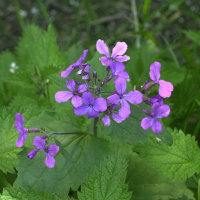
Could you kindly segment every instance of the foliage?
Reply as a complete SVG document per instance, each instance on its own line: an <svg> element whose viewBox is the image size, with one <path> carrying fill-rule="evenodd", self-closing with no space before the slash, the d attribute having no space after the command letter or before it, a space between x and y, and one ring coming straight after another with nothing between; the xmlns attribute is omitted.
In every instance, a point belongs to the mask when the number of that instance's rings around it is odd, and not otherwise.
<svg viewBox="0 0 200 200"><path fill-rule="evenodd" d="M73 6L77 14L70 18L69 23L70 27L65 36L57 32L60 23L51 21L48 11L51 7L50 5L46 11L44 2L38 3L42 13L50 24L45 30L32 23L26 25L25 20L19 13L19 5L15 2L15 6L22 29L22 35L14 51L4 51L0 53L0 90L1 94L0 103L0 199L77 199L81 200L126 199L148 200L199 199L200 168L199 137L200 119L199 112L200 101L199 86L200 82L199 53L199 32L191 29L177 25L178 34L172 31L171 23L176 22L181 13L186 13L194 20L199 19L198 15L187 10L184 0L173 1L167 0L154 11L152 6L154 2L150 0L146 0L141 3L137 2L137 7L140 12L138 23L135 14L133 28L128 20L124 21L121 17L131 9L134 14L134 5L129 2L114 2L115 8L104 10L111 17L99 19L99 5L88 1L81 1L79 6ZM77 69L66 78L61 77L61 72L77 61L85 49L90 49L83 63L91 64L91 77L93 70L97 71L98 78L94 79L101 87L108 73L99 59L102 55L95 50L95 43L98 39L102 39L112 48L119 41L126 41L128 49L125 54L131 58L125 65L131 79L127 80L127 91L142 90L141 86L147 86L150 77L149 68L154 61L159 61L162 65L160 79L171 82L174 87L172 97L164 100L164 104L168 104L170 108L170 113L169 117L157 120L162 126L162 131L155 135L151 128L144 130L141 126L141 122L146 116L142 109L151 110L151 106L144 103L137 105L130 105L131 113L129 117L120 123L116 123L111 117L111 126L105 126L104 119L106 111L100 113L100 117L94 119L76 115L70 100L60 103L56 102L55 95L58 91L69 91L66 86L68 79L75 79L82 82L81 76L76 77ZM32 142L36 135L44 136L47 148L51 143L59 146L59 150L55 158L56 162L54 168L48 168L44 163L48 148L39 151L33 159L28 159L27 154L36 148ZM23 127L31 130L36 127L40 131L29 131L24 147L17 148L15 144L19 134L14 127L16 122L15 113L21 113L24 118ZM107 98L116 88L116 83L112 80L102 87L101 98ZM157 94L159 86L155 86L143 95L147 97L151 97ZM113 13L118 6L121 10L113 17ZM166 33L170 28L172 34L168 37ZM113 2L106 2L106 8L110 6ZM66 11L67 1L62 9ZM77 68L84 66L79 63ZM61 41L65 37L66 43ZM120 20L114 23L115 18ZM160 12L161 17L157 18ZM109 22L111 18L113 22Z"/></svg>

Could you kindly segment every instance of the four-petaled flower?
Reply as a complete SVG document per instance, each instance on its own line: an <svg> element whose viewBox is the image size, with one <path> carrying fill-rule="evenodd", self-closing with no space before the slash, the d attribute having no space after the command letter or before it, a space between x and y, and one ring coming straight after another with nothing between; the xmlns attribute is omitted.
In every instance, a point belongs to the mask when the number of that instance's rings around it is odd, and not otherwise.
<svg viewBox="0 0 200 200"><path fill-rule="evenodd" d="M117 42L115 46L112 50L112 53L110 58L109 50L107 46L104 42L103 40L99 39L98 41L97 39L96 47L97 51L101 54L105 54L106 56L99 58L102 63L102 65L107 66L111 65L110 64L110 60L114 60L120 62L128 61L130 58L129 56L125 55L123 57L123 55L126 51L128 46L127 45L125 42Z"/></svg>
<svg viewBox="0 0 200 200"><path fill-rule="evenodd" d="M88 73L90 69L90 65L86 63L87 64L82 64L82 63L85 59L88 52L88 50L84 50L83 53L77 61L71 65L64 71L61 72L61 77L64 78L68 77L68 75L70 75L73 70L77 68L80 68L82 74L84 70L85 71L87 72L85 73ZM78 73L80 74L80 70ZM85 79L87 79L86 77Z"/></svg>
<svg viewBox="0 0 200 200"><path fill-rule="evenodd" d="M14 126L19 133L20 133L18 139L15 144L16 144L17 147L21 147L23 146L25 141L27 138L28 133L28 129L23 127L24 123L24 117L19 113L18 112L15 116L16 121Z"/></svg>
<svg viewBox="0 0 200 200"><path fill-rule="evenodd" d="M74 108L74 113L77 115L83 115L87 113L88 113L87 116L88 120L90 118L98 118L100 114L99 115L100 110L102 112L106 110L107 108L107 103L105 99L103 98L99 98L95 99L93 95L89 92L84 92L82 96L82 99L85 104L86 105L81 105L80 107Z"/></svg>
<svg viewBox="0 0 200 200"><path fill-rule="evenodd" d="M74 107L78 107L82 105L83 103L81 96L81 93L85 92L88 88L88 87L87 83L80 84L78 87L78 89L75 88L75 84L76 84L74 80L73 79L69 79L66 81L66 85L68 89L72 91L73 92L65 91L60 91L55 94L55 100L59 103L63 102L67 102L71 97L72 99L72 101L71 102Z"/></svg>
<svg viewBox="0 0 200 200"><path fill-rule="evenodd" d="M152 112L151 112L148 110L143 109L143 113L144 112L150 116L151 117L146 117L141 121L141 125L144 130L147 130L150 126L152 129L156 134L161 132L162 130L162 125L160 121L156 118L160 118L167 117L169 115L170 111L170 109L168 105L161 105L159 104L161 103L157 102L153 104L152 108Z"/></svg>
<svg viewBox="0 0 200 200"><path fill-rule="evenodd" d="M143 101L143 97L142 93L136 90L135 91L131 91L127 94L125 94L127 85L126 80L122 78L118 78L115 83L116 84L115 87L118 93L117 94L113 94L109 97L107 98L107 102L110 104L117 104L119 101L122 107L119 110L119 115L124 119L126 119L130 114L131 113L130 106L127 101L128 101L133 104L138 104L142 102Z"/></svg>
<svg viewBox="0 0 200 200"><path fill-rule="evenodd" d="M150 68L150 72L149 73L150 77L154 82L154 84L159 84L159 95L164 98L170 97L171 95L172 90L173 92L173 85L169 82L167 82L163 80L158 80L160 79L160 75L161 65L159 62L155 61L155 62L151 64Z"/></svg>
<svg viewBox="0 0 200 200"><path fill-rule="evenodd" d="M45 139L40 136L36 136L33 140L33 144L37 148L28 153L28 157L31 159L33 159L37 153L39 149L40 150L44 150L45 154L46 157L44 161L47 167L52 168L54 167L55 163L56 162L54 157L52 157L57 155L55 154L57 154L59 150L59 146L58 146L55 144L51 144L47 147L46 148L46 143Z"/></svg>
<svg viewBox="0 0 200 200"><path fill-rule="evenodd" d="M104 113L106 114L105 117L102 118L102 120L104 124L104 126L110 126L110 118L109 116L111 115L114 121L118 123L120 123L124 120L123 118L118 115L120 114L113 113L112 110L114 110L117 106L118 108L119 104L112 104L112 105L108 107L106 111Z"/></svg>

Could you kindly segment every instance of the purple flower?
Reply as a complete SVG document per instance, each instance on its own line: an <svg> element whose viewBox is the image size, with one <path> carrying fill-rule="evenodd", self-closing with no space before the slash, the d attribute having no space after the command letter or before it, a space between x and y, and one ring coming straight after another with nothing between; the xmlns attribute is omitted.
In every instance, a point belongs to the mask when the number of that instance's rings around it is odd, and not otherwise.
<svg viewBox="0 0 200 200"><path fill-rule="evenodd" d="M110 67L112 72L111 76L116 78L115 82L116 81L118 77L124 78L125 79L129 79L129 75L128 73L123 70L125 70L125 66L124 64L119 62L115 63L114 61L110 61Z"/></svg>
<svg viewBox="0 0 200 200"><path fill-rule="evenodd" d="M88 88L88 87L87 83L82 84L78 86L78 89L75 88L75 81L72 79L70 79L66 81L66 85L68 89L72 91L73 92L65 91L60 91L55 94L55 100L59 103L63 102L67 102L71 97L72 99L72 101L71 102L74 107L78 107L82 105L83 103L81 96L81 93L86 91Z"/></svg>
<svg viewBox="0 0 200 200"><path fill-rule="evenodd" d="M57 154L59 150L59 146L58 146L55 144L51 144L47 147L46 148L46 143L45 139L40 136L36 136L33 140L33 142L34 146L38 149L35 149L30 152L29 151L28 157L31 159L33 159L37 153L39 149L42 150L44 150L46 157L44 161L47 167L52 168L54 167L55 163L56 162L54 157L52 157L57 155L55 154Z"/></svg>
<svg viewBox="0 0 200 200"><path fill-rule="evenodd" d="M155 62L151 64L150 68L150 72L149 73L150 77L154 82L154 84L159 84L159 95L164 98L172 96L171 95L172 90L173 92L173 85L169 82L167 82L163 80L158 80L160 79L160 75L161 65L159 62L155 61Z"/></svg>
<svg viewBox="0 0 200 200"><path fill-rule="evenodd" d="M103 40L99 39L96 44L97 51L101 54L105 54L106 56L100 58L102 65L109 66L110 64L109 60L114 60L119 62L123 62L129 60L130 58L130 57L126 55L122 56L126 51L127 49L127 44L124 42L117 42L115 46L112 50L112 53L110 58L109 50L107 46L104 42Z"/></svg>
<svg viewBox="0 0 200 200"><path fill-rule="evenodd" d="M125 94L126 89L127 85L126 80L122 78L118 78L116 81L116 83L115 87L118 93L116 94L114 94L107 98L107 102L110 104L117 104L119 101L122 107L119 110L119 116L123 118L124 119L126 119L130 114L131 113L130 106L127 101L128 101L133 104L138 104L142 102L143 101L143 97L142 93L136 90L135 91L131 91L127 94Z"/></svg>
<svg viewBox="0 0 200 200"><path fill-rule="evenodd" d="M27 138L28 133L28 129L27 128L23 128L24 122L24 117L19 113L18 112L15 116L16 121L14 126L19 133L20 133L18 139L15 144L16 144L17 147L21 147L23 146L25 141Z"/></svg>
<svg viewBox="0 0 200 200"><path fill-rule="evenodd" d="M102 118L102 120L104 124L104 126L110 126L110 118L109 116L111 115L114 121L118 122L116 123L120 123L124 120L123 118L119 116L119 114L114 113L111 111L115 109L115 108L119 106L119 104L112 104L110 107L109 106L105 112L106 116L105 114L105 117Z"/></svg>
<svg viewBox="0 0 200 200"><path fill-rule="evenodd" d="M147 100L152 104L152 105L157 102L159 102L161 106L162 105L165 103L163 103L163 99L159 94L157 95L152 97Z"/></svg>
<svg viewBox="0 0 200 200"><path fill-rule="evenodd" d="M160 118L167 117L169 115L170 111L170 109L168 105L159 105L161 104L157 102L153 104L152 108L152 112L149 111L144 109L143 112L144 112L150 116L151 117L145 117L141 122L141 127L145 130L147 130L150 126L152 129L156 134L161 132L162 130L162 125L160 121L156 118Z"/></svg>
<svg viewBox="0 0 200 200"><path fill-rule="evenodd" d="M97 98L96 100L90 92L85 92L84 94L83 92L82 98L83 102L87 105L81 105L80 107L74 108L74 113L77 115L83 115L87 113L88 113L87 116L88 120L90 118L98 118L100 114L99 115L100 110L102 112L106 110L107 108L107 103L105 99L103 98Z"/></svg>
<svg viewBox="0 0 200 200"><path fill-rule="evenodd" d="M61 72L61 77L64 78L68 77L69 73L70 75L71 73L74 69L79 68L82 70L81 73L84 71L85 68L88 73L90 66L89 64L82 64L82 63L85 59L88 52L88 50L84 50L83 53L77 61L73 64L69 66L66 70Z"/></svg>

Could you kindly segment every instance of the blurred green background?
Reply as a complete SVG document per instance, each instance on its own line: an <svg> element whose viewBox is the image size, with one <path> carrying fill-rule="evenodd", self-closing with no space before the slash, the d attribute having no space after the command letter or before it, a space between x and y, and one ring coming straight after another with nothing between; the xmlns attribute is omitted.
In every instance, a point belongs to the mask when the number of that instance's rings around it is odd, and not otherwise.
<svg viewBox="0 0 200 200"><path fill-rule="evenodd" d="M162 63L161 75L161 79L172 82L174 86L174 91L169 99L164 100L166 104L170 105L171 111L170 116L163 121L166 126L176 127L183 130L187 134L195 135L198 140L200 125L200 118L199 114L200 98L199 90L200 82L200 58L199 54L200 34L199 30L200 20L199 11L200 1L196 0L179 0L175 1L171 0L145 0L141 1L129 0L120 1L108 0L96 1L84 0L80 1L76 0L57 0L59 1L48 0L44 1L40 0L2 0L0 3L0 53L8 50L15 53L16 47L22 35L22 31L27 24L35 24L46 31L49 23L51 24L56 32L58 46L61 51L66 52L75 44L91 51L90 57L94 54L96 41L102 38L112 48L117 41L125 41L129 46L127 54L131 57L130 61L126 62L126 70L130 73L132 87L139 88L149 77L149 67L152 62L156 60ZM10 93L8 99L1 100L0 105L10 105L17 92ZM80 57L79 52L75 57ZM68 59L67 54L65 52L66 59ZM152 94L156 94L156 89Z"/></svg>

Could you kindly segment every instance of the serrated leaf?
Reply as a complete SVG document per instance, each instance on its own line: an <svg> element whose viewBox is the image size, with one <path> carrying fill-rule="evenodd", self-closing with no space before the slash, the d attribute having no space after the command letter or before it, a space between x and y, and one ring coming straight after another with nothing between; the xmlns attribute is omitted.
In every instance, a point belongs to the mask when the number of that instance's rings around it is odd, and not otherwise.
<svg viewBox="0 0 200 200"><path fill-rule="evenodd" d="M0 166L0 170L1 170L5 173L9 172L11 173L15 173L14 167L17 165L18 161L16 154L21 151L21 148L16 148L15 143L17 139L19 134L14 127L15 119L15 114L19 112L23 115L25 116L25 123L27 123L29 119L33 118L38 112L37 108L33 107L34 106L30 106L25 108L19 107L8 110L5 108L1 108L0 111L0 125L1 123L0 130L0 161L1 159Z"/></svg>
<svg viewBox="0 0 200 200"><path fill-rule="evenodd" d="M179 181L171 180L151 167L151 165L145 161L145 159L138 158L138 157L135 153L131 153L129 156L129 161L127 177L127 181L129 185L129 190L133 192L131 200L161 200L178 199L178 198L183 196L184 195L188 197L189 199L193 200L195 199L192 192L186 187L184 181Z"/></svg>
<svg viewBox="0 0 200 200"><path fill-rule="evenodd" d="M26 25L23 31L23 36L20 41L17 48L17 52L20 68L26 69L26 70L30 72L34 72L34 68L33 67L35 66L40 69L42 69L49 66L54 66L58 67L62 65L63 63L61 56L61 54L58 49L58 47L56 43L56 38L53 30L51 26L48 27L48 31L43 31L38 27L35 25Z"/></svg>
<svg viewBox="0 0 200 200"><path fill-rule="evenodd" d="M106 140L98 138L93 135L72 135L56 136L56 143L60 148L59 152L55 157L56 163L54 168L47 168L44 162L45 157L44 152L40 151L33 160L27 158L27 154L35 147L30 148L30 147L25 150L18 155L19 160L19 164L17 167L18 173L18 177L14 185L18 187L22 187L28 190L32 188L39 192L43 190L46 192L50 192L62 194L68 192L70 188L75 191L79 188L80 185L86 181L87 175L91 175L94 171L95 165L99 166L100 162L109 152L109 144Z"/></svg>
<svg viewBox="0 0 200 200"><path fill-rule="evenodd" d="M134 147L134 151L139 152L139 156L143 158L159 171L163 173L172 179L178 180L179 179L185 180L196 172L200 172L200 153L199 148L196 141L195 142L195 137L191 137L191 135L186 135L181 131L173 130L175 131L170 131L173 138L173 143L171 147L162 142L158 142L155 137L150 135L150 140L143 144L138 144Z"/></svg>
<svg viewBox="0 0 200 200"><path fill-rule="evenodd" d="M0 195L0 199L3 200L36 200L73 200L73 198L71 199L68 195L62 196L58 196L55 194L46 193L42 191L41 193L37 194L35 190L31 189L27 193L23 188L19 188L7 189L8 188L4 189L2 195Z"/></svg>
<svg viewBox="0 0 200 200"><path fill-rule="evenodd" d="M101 167L96 169L94 174L93 176L88 178L87 183L87 185L83 185L81 189L81 194L79 191L78 196L80 200L129 200L131 197L131 192L127 192L128 186L124 184L126 173L127 164L127 160L123 157L120 155L115 154L111 154L101 163Z"/></svg>
<svg viewBox="0 0 200 200"><path fill-rule="evenodd" d="M143 143L149 139L148 136L151 134L155 135L155 134L151 129L145 130L141 127L141 120L146 116L141 109L134 105L131 105L131 115L125 120L121 123L116 123L116 122L112 120L110 126L106 127L104 125L101 119L98 122L98 135L112 141L112 142L117 143L125 144L128 142L132 145L134 145L140 142ZM157 134L157 137L161 139L164 143L170 144L172 143L172 139L170 134L168 130L163 126L163 129L161 133ZM141 108L147 105L141 104ZM151 110L148 108L147 108L147 109Z"/></svg>
<svg viewBox="0 0 200 200"><path fill-rule="evenodd" d="M32 81L30 73L26 72L17 72L14 74L10 74L7 76L5 76L3 80L8 83L12 83L13 84L22 86L28 88L33 87L34 85L33 81Z"/></svg>

